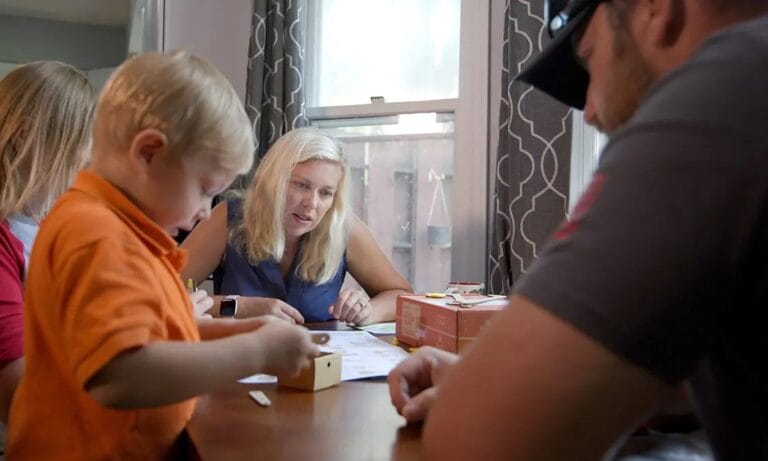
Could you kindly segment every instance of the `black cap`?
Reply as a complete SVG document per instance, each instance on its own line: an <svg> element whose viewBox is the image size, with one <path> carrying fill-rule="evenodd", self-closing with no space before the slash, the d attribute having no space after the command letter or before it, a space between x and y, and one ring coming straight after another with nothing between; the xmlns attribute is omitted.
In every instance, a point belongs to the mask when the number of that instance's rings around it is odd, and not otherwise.
<svg viewBox="0 0 768 461"><path fill-rule="evenodd" d="M555 12L550 11L550 18L555 18L559 21L565 21L565 25L554 34L554 38L546 45L542 51L516 78L530 84L560 101L570 106L580 109L584 108L589 80L589 73L576 61L572 39L573 33L589 21L598 5L602 0L570 0L566 6Z"/></svg>

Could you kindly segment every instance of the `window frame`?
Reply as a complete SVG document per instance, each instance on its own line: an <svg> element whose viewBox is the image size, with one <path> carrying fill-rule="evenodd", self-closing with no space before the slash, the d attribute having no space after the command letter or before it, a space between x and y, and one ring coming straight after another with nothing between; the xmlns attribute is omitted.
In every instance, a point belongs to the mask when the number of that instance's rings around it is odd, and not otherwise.
<svg viewBox="0 0 768 461"><path fill-rule="evenodd" d="M364 117L382 117L413 113L436 112L452 112L454 116L454 163L453 192L461 191L453 197L451 263L451 280L480 281L487 284L488 236L489 132L489 90L490 0L461 0L459 59L459 98L433 100L334 106L308 106L306 112L309 120ZM308 2L307 21L306 75L316 75L317 41L311 39L320 23L314 2ZM307 101L317 101L317 90L308 77L305 81Z"/></svg>
<svg viewBox="0 0 768 461"><path fill-rule="evenodd" d="M577 203L579 198L589 184L598 165L600 154L608 138L584 122L583 112L574 109L572 113L572 140L569 198L569 215Z"/></svg>

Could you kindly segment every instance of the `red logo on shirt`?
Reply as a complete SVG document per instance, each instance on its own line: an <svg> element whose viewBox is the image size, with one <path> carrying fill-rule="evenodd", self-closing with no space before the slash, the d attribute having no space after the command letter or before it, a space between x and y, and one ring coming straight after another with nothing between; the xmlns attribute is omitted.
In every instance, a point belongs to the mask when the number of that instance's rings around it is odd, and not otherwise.
<svg viewBox="0 0 768 461"><path fill-rule="evenodd" d="M589 209L600 191L606 178L603 173L593 175L589 185L585 191L581 196L572 213L569 219L563 223L557 231L553 235L554 240L562 240L568 238L578 227L584 215Z"/></svg>

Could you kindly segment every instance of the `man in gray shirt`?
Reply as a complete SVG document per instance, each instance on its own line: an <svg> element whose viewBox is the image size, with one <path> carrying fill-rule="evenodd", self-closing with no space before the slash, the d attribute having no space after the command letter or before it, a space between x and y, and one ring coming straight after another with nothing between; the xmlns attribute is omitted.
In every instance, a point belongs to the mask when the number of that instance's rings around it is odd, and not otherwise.
<svg viewBox="0 0 768 461"><path fill-rule="evenodd" d="M684 380L689 380L698 411L717 458L737 460L768 459L768 384L762 379L768 368L768 153L768 0L571 0L548 21L553 40L520 77L567 104L584 109L586 120L612 135L597 171L570 218L555 233L543 254L515 287L508 307L461 360L432 349L421 350L389 375L393 403L409 421L428 416L423 436L427 459L600 459L619 438L648 417L663 399Z"/></svg>

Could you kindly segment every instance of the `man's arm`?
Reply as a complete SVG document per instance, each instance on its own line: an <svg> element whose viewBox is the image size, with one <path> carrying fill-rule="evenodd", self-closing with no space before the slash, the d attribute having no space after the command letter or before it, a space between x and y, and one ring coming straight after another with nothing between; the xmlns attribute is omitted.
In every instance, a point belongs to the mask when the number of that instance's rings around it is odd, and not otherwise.
<svg viewBox="0 0 768 461"><path fill-rule="evenodd" d="M500 314L473 346L447 374L441 383L437 398L428 416L423 439L426 459L476 459L597 460L624 434L640 423L652 413L656 405L672 388L647 372L619 357L571 326L525 298L513 296L509 307Z"/></svg>

